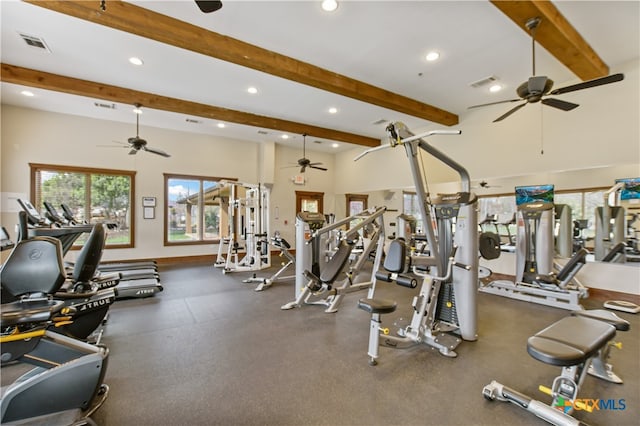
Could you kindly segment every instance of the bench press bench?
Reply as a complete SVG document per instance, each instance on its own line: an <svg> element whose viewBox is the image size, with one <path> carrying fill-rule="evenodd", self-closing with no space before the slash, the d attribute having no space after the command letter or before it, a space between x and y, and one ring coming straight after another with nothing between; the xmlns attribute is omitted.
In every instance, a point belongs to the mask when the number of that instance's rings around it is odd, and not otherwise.
<svg viewBox="0 0 640 426"><path fill-rule="evenodd" d="M561 374L555 378L551 389L540 386L540 390L552 396L553 400L549 406L494 381L482 388L485 399L511 402L531 412L545 421L557 425L577 425L582 423L571 416L574 406L589 412L591 407L585 406L578 398L578 393L587 373L599 378L615 383L623 382L612 370L611 366L607 361L612 346L622 347L613 341L617 331L627 331L630 327L629 322L606 310L572 311L572 316L566 317L540 331L528 339L527 352L534 358L547 364L563 367Z"/></svg>

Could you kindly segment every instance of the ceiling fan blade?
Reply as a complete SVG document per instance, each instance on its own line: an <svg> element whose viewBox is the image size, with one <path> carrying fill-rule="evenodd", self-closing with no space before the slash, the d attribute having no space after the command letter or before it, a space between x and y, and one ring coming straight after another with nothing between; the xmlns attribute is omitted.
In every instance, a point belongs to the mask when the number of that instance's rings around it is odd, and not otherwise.
<svg viewBox="0 0 640 426"><path fill-rule="evenodd" d="M578 107L580 105L573 103L554 98L546 98L541 101L541 102L546 105L563 110L564 111L569 111L574 109Z"/></svg>
<svg viewBox="0 0 640 426"><path fill-rule="evenodd" d="M200 10L205 13L210 13L218 10L223 7L222 6L222 1L197 0L195 0L196 3Z"/></svg>
<svg viewBox="0 0 640 426"><path fill-rule="evenodd" d="M518 110L526 105L527 103L525 102L513 108L506 113L499 117L493 121L494 123L502 120L506 118L517 111Z"/></svg>
<svg viewBox="0 0 640 426"><path fill-rule="evenodd" d="M137 154L138 150L134 148L129 151L129 155L133 155Z"/></svg>
<svg viewBox="0 0 640 426"><path fill-rule="evenodd" d="M300 173L304 173L307 166L305 165L306 166L302 166L300 170Z"/></svg>
<svg viewBox="0 0 640 426"><path fill-rule="evenodd" d="M534 76L529 78L528 83L528 88L529 94L538 93L544 93L545 88L548 78L545 76Z"/></svg>
<svg viewBox="0 0 640 426"><path fill-rule="evenodd" d="M481 107L492 105L521 101L523 99L518 98L517 99L513 99L500 101L482 104L476 105L474 105L467 108L469 109Z"/></svg>
<svg viewBox="0 0 640 426"><path fill-rule="evenodd" d="M555 95L567 93L574 91L598 86L612 83L620 81L624 79L624 74L619 73L587 81L573 85L568 86L554 90L549 93L551 95Z"/></svg>
<svg viewBox="0 0 640 426"><path fill-rule="evenodd" d="M312 162L314 163L310 163L307 165L313 166L322 165L322 162Z"/></svg>
<svg viewBox="0 0 640 426"><path fill-rule="evenodd" d="M147 147L146 146L142 148L142 149L148 152L159 155L165 157L170 157L170 154L167 153L161 150Z"/></svg>
<svg viewBox="0 0 640 426"><path fill-rule="evenodd" d="M327 168L311 165L308 166L311 168L316 169L324 171L325 171L329 170Z"/></svg>

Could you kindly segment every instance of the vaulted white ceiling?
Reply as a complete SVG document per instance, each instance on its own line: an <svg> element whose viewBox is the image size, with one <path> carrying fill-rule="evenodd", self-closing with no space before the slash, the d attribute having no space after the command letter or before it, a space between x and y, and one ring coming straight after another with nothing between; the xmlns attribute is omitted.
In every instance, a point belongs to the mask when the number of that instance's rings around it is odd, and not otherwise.
<svg viewBox="0 0 640 426"><path fill-rule="evenodd" d="M532 75L531 38L491 3L482 1L341 1L338 10L330 14L320 9L320 1L225 1L222 10L209 14L202 13L191 0L179 1L133 1L136 5L198 26L443 109L461 117L475 113L468 106L514 98L516 87ZM172 46L22 2L2 0L0 6L2 30L1 63L140 91L375 138L383 137L384 124L374 124L380 120L403 121L411 128L442 127L429 121ZM561 1L553 3L613 71L640 56L640 1ZM28 98L19 93L27 87L2 81L2 103L116 121L131 122L133 135L135 119L129 105L41 89L29 89L36 95ZM147 125L255 141L272 141L300 146L302 136L294 134L285 142L279 130L225 122L226 128L217 128L218 120L147 108L141 119L141 134ZM536 74L550 76L556 87L580 81L572 72L543 49L536 46ZM341 148L331 148L332 139L310 137L308 149L336 152L351 145L340 142ZM493 75L505 89L490 94L487 87L473 88L469 84ZM28 46L19 33L44 39L50 52ZM510 109L511 103L486 107L494 110L496 117ZM427 62L424 55L434 49L442 55L437 62ZM127 61L132 55L142 58L145 64L136 68ZM250 85L259 89L256 95L246 93ZM115 105L115 109L100 108L96 103ZM338 109L336 115L328 112L330 106ZM96 13L100 13L98 0L94 0ZM561 99L572 100L568 93Z"/></svg>

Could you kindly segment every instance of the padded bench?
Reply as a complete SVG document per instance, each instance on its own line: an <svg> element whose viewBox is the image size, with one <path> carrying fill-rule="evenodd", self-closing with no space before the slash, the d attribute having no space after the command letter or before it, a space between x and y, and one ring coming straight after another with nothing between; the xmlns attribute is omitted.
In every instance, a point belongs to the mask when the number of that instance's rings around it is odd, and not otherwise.
<svg viewBox="0 0 640 426"><path fill-rule="evenodd" d="M572 316L561 319L528 339L527 346L528 353L534 358L545 363L558 366L571 366L583 363L593 356L615 336L616 332L615 326L601 321L579 316Z"/></svg>

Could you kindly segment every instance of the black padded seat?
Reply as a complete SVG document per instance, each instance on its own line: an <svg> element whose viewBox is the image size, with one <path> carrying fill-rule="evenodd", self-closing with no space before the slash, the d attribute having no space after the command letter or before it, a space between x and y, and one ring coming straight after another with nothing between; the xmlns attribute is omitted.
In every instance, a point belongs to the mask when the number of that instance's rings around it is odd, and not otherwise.
<svg viewBox="0 0 640 426"><path fill-rule="evenodd" d="M527 351L533 358L551 365L560 366L573 366L584 362L596 353L616 335L616 328L612 325L602 321L578 316L570 316L562 319L542 330L528 339Z"/></svg>
<svg viewBox="0 0 640 426"><path fill-rule="evenodd" d="M612 325L619 331L628 331L630 328L630 323L627 321L619 317L615 313L602 309L596 309L592 310L574 311L571 314L574 316L584 317L593 319L605 322Z"/></svg>
<svg viewBox="0 0 640 426"><path fill-rule="evenodd" d="M21 300L5 304L2 304L2 311L0 317L0 326L5 327L29 323L38 323L50 320L57 312L61 311L64 306L64 302L47 299L37 299L33 300Z"/></svg>
<svg viewBox="0 0 640 426"><path fill-rule="evenodd" d="M358 308L362 309L370 313L375 314L382 314L391 313L395 311L397 306L396 302L392 300L382 299L372 299L364 298L359 300L358 304Z"/></svg>
<svg viewBox="0 0 640 426"><path fill-rule="evenodd" d="M337 250L322 270L319 278L322 283L333 283L348 260L352 250L353 246L342 239Z"/></svg>

